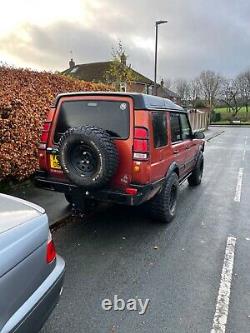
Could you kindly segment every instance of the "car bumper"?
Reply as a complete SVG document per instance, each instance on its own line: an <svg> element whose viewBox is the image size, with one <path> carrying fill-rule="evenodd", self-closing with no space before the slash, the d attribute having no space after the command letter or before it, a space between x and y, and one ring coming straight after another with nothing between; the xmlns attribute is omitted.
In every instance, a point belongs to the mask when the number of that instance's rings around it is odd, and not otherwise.
<svg viewBox="0 0 250 333"><path fill-rule="evenodd" d="M83 198L83 197L96 200L98 201L109 202L132 206L136 206L139 205L153 197L160 189L162 185L165 181L165 178L159 180L153 183L148 184L144 185L138 185L130 184L129 187L137 189L137 194L132 195L125 193L120 190L101 189L93 191L78 187L75 185L64 182L50 177L47 173L42 171L37 171L35 178L35 185L38 187L50 190L74 195L74 197Z"/></svg>
<svg viewBox="0 0 250 333"><path fill-rule="evenodd" d="M63 259L57 255L56 266L48 277L42 284L8 321L3 328L0 333L33 333L38 332L42 327L56 305L58 301L61 294L62 290L65 268L65 263Z"/></svg>

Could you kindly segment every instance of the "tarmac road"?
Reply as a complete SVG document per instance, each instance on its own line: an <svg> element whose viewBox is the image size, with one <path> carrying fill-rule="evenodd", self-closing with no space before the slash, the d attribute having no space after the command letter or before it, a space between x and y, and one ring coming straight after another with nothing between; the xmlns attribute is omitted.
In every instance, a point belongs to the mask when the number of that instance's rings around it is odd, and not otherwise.
<svg viewBox="0 0 250 333"><path fill-rule="evenodd" d="M195 188L190 188L187 183L182 185L179 201L177 217L168 225L162 225L154 222L138 208L112 207L85 219L70 219L53 233L58 252L66 259L67 269L63 294L57 307L43 329L42 333L157 333L165 332L178 333L208 333L218 321L217 332L246 333L250 331L250 186L250 128L222 128L226 132L206 143L204 177L201 185ZM115 294L124 300L133 299L150 299L148 308L144 315L139 315L137 311L104 311L101 306L102 300L107 298L113 300ZM227 246L228 237L235 237L235 248L231 245ZM232 251L225 256L225 249ZM221 276L223 265L225 275ZM219 311L215 317L216 306Z"/></svg>

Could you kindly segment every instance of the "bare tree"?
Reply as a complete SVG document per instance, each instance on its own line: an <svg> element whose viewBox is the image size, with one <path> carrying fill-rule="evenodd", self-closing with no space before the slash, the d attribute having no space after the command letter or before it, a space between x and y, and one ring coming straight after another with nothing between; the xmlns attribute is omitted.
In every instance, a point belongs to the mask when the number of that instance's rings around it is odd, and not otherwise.
<svg viewBox="0 0 250 333"><path fill-rule="evenodd" d="M212 71L203 71L200 75L199 80L200 86L204 96L205 100L211 109L214 106L216 98L218 95L223 81L221 76L218 74Z"/></svg>
<svg viewBox="0 0 250 333"><path fill-rule="evenodd" d="M114 84L116 89L119 90L121 89L121 85L128 84L126 83L131 83L135 78L134 73L131 68L131 66L127 66L127 56L124 48L121 41L119 41L117 48L113 48L112 51L112 61L108 69L105 74L106 81L109 83L113 83Z"/></svg>
<svg viewBox="0 0 250 333"><path fill-rule="evenodd" d="M197 101L200 99L201 89L201 88L200 84L199 79L195 79L193 80L192 80L188 83L189 87L188 91L189 93L189 99L190 103L194 109L196 106Z"/></svg>
<svg viewBox="0 0 250 333"><path fill-rule="evenodd" d="M238 82L236 79L224 79L223 82L221 89L221 95L220 97L223 102L227 105L229 109L232 113L232 117L235 118L242 107L241 97L240 94L240 90Z"/></svg>
<svg viewBox="0 0 250 333"><path fill-rule="evenodd" d="M164 87L168 89L171 89L172 84L172 80L168 78L164 78L166 79L163 79L164 83Z"/></svg>
<svg viewBox="0 0 250 333"><path fill-rule="evenodd" d="M185 105L187 105L189 100L189 93L190 95L189 89L189 85L187 80L183 79L177 79L175 82L175 89L177 94L180 98L182 103Z"/></svg>
<svg viewBox="0 0 250 333"><path fill-rule="evenodd" d="M246 112L248 112L248 109L250 97L250 70L247 71L238 75L236 79L236 82L239 92L242 103L244 104L246 108Z"/></svg>

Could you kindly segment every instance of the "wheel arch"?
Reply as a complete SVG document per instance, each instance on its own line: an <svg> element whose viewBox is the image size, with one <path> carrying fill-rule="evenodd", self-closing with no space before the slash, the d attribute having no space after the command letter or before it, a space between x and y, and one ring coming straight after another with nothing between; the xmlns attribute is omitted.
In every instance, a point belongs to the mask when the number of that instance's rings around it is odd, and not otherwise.
<svg viewBox="0 0 250 333"><path fill-rule="evenodd" d="M179 168L176 162L173 162L169 167L167 172L165 176L166 180L168 178L171 173L175 172L177 175L179 179Z"/></svg>

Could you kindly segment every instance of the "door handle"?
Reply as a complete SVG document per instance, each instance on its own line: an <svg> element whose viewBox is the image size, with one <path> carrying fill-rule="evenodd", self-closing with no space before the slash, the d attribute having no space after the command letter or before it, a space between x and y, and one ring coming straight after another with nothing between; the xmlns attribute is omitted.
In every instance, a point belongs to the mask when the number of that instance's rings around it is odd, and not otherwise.
<svg viewBox="0 0 250 333"><path fill-rule="evenodd" d="M186 150L189 150L191 147L192 146L186 146Z"/></svg>
<svg viewBox="0 0 250 333"><path fill-rule="evenodd" d="M178 154L179 152L179 150L174 150L173 152L174 154Z"/></svg>

